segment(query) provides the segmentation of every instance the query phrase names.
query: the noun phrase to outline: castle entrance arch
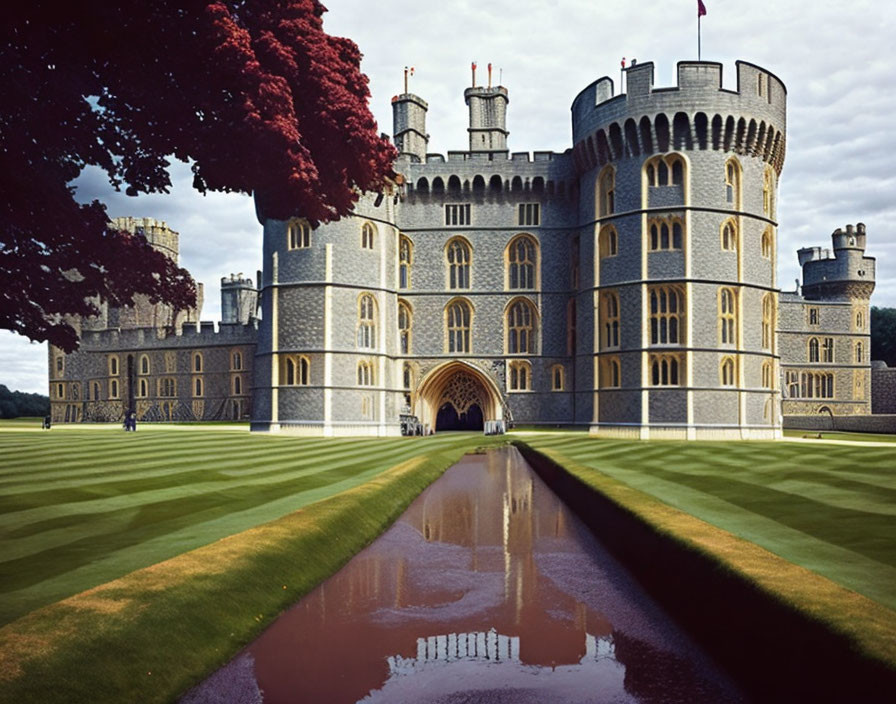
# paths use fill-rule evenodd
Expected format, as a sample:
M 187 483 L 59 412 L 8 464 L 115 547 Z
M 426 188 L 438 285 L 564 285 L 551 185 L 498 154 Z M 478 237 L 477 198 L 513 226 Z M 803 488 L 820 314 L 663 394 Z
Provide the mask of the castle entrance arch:
M 484 420 L 503 420 L 503 406 L 500 393 L 495 382 L 484 373 L 468 363 L 460 361 L 451 361 L 438 366 L 425 376 L 417 389 L 414 412 L 426 427 L 437 430 L 483 430 Z

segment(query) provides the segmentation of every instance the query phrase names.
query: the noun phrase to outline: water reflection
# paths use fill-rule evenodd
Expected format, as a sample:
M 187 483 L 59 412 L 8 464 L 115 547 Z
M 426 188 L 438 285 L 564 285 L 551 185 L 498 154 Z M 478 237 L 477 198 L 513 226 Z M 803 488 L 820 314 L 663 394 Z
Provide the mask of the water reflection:
M 655 701 L 702 701 L 738 701 L 739 695 L 597 544 L 579 522 L 529 468 L 514 448 L 465 458 L 422 494 L 389 531 L 283 616 L 247 649 L 255 661 L 254 674 L 266 704 L 282 702 L 385 702 L 466 701 L 469 692 L 477 692 L 475 701 Z

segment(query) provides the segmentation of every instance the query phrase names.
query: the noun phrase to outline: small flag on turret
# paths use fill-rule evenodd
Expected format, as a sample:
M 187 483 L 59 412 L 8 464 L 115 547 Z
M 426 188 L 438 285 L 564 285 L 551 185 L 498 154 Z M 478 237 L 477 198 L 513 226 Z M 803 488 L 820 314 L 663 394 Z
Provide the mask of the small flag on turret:
M 701 17 L 707 14 L 706 8 L 702 0 L 697 0 L 698 10 L 698 17 Z

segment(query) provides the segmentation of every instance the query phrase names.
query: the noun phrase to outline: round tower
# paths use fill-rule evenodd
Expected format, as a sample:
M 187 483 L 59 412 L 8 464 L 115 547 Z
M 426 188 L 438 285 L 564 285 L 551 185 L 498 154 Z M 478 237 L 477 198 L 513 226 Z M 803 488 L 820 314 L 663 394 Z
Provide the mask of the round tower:
M 875 285 L 875 258 L 865 256 L 866 238 L 866 228 L 862 222 L 855 226 L 849 224 L 845 230 L 839 228 L 832 233 L 832 250 L 824 250 L 818 247 L 800 249 L 798 254 L 803 274 L 803 295 L 808 300 L 864 301 L 867 305 Z
M 776 192 L 785 154 L 786 90 L 782 82 L 763 68 L 738 61 L 738 91 L 722 90 L 722 65 L 710 62 L 679 62 L 676 87 L 654 89 L 652 63 L 636 64 L 626 70 L 628 93 L 614 95 L 612 79 L 604 77 L 583 90 L 572 103 L 574 158 L 580 177 L 582 236 L 584 261 L 594 262 L 588 276 L 596 302 L 580 301 L 581 310 L 595 309 L 593 432 L 646 437 L 774 437 L 780 434 L 775 330 L 777 305 L 776 258 Z

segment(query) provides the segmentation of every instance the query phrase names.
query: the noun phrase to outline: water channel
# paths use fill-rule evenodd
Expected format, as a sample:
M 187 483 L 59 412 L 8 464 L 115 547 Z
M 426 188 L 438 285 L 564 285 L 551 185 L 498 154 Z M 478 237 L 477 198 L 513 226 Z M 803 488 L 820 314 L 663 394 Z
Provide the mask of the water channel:
M 337 573 L 280 617 L 234 661 L 193 692 L 184 701 L 261 701 L 267 704 L 366 702 L 451 703 L 694 702 L 740 702 L 747 698 L 661 610 L 526 463 L 515 447 L 467 456 L 426 489 L 391 528 Z M 234 696 L 219 700 L 222 688 Z

